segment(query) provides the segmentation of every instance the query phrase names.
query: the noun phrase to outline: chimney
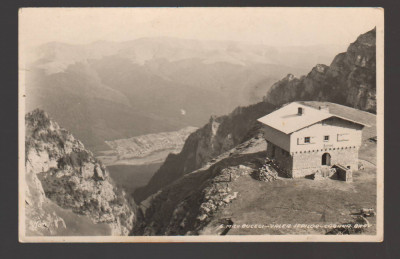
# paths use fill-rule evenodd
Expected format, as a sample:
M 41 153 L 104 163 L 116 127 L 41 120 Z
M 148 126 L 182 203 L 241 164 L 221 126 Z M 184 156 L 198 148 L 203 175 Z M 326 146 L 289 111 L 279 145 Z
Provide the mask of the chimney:
M 329 113 L 329 107 L 325 105 L 321 106 L 319 106 L 319 110 L 322 111 Z
M 302 107 L 298 107 L 298 115 L 301 116 L 304 114 L 304 109 Z

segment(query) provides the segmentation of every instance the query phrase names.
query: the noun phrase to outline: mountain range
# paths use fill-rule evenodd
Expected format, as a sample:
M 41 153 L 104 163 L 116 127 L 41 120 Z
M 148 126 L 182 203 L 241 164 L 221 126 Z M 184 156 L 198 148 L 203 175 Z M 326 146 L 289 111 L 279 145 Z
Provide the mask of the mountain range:
M 304 73 L 315 63 L 330 61 L 342 46 L 328 45 L 301 47 L 274 47 L 236 42 L 222 42 L 191 40 L 168 38 L 144 38 L 126 42 L 116 42 L 100 41 L 85 45 L 75 45 L 53 42 L 42 45 L 32 51 L 26 66 L 27 112 L 37 108 L 43 109 L 63 127 L 67 128 L 90 149 L 95 152 L 109 149 L 105 141 L 128 138 L 145 134 L 179 130 L 188 126 L 199 127 L 206 123 L 210 115 L 221 115 L 226 114 L 239 105 L 246 105 L 260 101 L 269 87 L 280 78 L 289 73 L 300 74 Z

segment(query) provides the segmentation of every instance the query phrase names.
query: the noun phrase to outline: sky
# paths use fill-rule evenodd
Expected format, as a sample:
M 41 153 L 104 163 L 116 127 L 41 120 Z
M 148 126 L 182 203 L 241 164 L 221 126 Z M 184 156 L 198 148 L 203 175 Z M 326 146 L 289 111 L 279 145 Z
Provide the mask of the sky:
M 24 8 L 19 11 L 20 27 L 20 44 L 29 47 L 33 47 L 52 41 L 76 44 L 85 44 L 100 40 L 115 41 L 126 41 L 144 37 L 160 37 L 165 36 L 190 39 L 209 40 L 225 40 L 238 41 L 275 46 L 288 46 L 293 45 L 304 46 L 324 44 L 347 45 L 355 40 L 357 36 L 383 23 L 383 9 L 373 8 Z

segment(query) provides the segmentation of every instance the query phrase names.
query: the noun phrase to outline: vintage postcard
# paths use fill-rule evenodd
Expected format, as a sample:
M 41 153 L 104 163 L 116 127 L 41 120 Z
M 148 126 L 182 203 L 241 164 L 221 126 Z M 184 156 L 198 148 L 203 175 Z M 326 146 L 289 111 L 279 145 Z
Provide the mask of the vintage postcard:
M 384 10 L 379 8 L 21 8 L 19 15 L 19 242 L 329 242 L 383 242 L 383 146 L 383 94 Z

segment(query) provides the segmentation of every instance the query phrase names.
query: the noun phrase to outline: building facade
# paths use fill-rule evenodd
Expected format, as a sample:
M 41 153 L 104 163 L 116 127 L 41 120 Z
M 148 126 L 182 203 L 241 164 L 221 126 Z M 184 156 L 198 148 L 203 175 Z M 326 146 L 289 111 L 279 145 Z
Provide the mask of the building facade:
M 284 173 L 289 177 L 295 178 L 310 175 L 324 168 L 329 168 L 334 165 L 341 165 L 347 168 L 354 169 L 358 169 L 358 152 L 361 145 L 362 133 L 362 129 L 367 125 L 332 113 L 325 107 L 314 108 L 300 103 L 295 102 L 287 105 L 257 120 L 264 124 L 264 136 L 267 142 L 267 157 L 274 160 L 280 171 Z

